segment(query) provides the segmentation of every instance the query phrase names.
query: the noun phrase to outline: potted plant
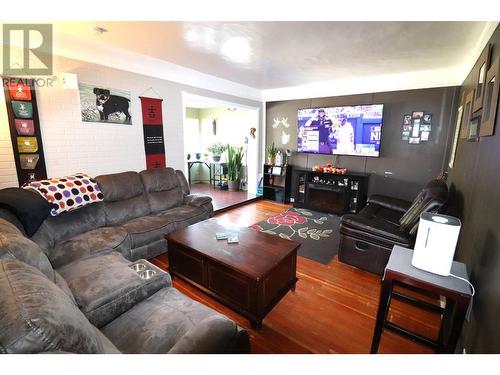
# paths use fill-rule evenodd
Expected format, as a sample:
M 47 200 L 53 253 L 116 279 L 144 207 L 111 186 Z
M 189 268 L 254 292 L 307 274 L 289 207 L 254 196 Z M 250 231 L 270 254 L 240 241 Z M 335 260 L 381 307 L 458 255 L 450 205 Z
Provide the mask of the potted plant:
M 218 143 L 214 143 L 208 147 L 208 151 L 212 153 L 212 157 L 214 162 L 220 162 L 222 153 L 226 150 L 226 146 L 221 143 L 222 142 L 216 142 Z
M 279 150 L 275 147 L 275 143 L 273 142 L 271 146 L 267 148 L 268 162 L 269 165 L 274 165 L 275 163 L 276 155 L 278 151 Z
M 243 168 L 242 162 L 243 156 L 243 147 L 239 147 L 227 145 L 227 161 L 228 183 L 228 191 L 238 191 L 239 189 Z

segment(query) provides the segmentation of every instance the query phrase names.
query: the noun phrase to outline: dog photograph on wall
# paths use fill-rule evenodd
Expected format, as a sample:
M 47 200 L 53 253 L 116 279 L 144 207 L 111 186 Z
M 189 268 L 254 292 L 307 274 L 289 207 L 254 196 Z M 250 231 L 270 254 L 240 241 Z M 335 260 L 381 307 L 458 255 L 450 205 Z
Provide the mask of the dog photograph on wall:
M 82 122 L 95 122 L 114 123 L 132 125 L 131 108 L 131 93 L 128 91 L 103 87 L 99 86 L 80 83 L 79 85 L 81 112 Z

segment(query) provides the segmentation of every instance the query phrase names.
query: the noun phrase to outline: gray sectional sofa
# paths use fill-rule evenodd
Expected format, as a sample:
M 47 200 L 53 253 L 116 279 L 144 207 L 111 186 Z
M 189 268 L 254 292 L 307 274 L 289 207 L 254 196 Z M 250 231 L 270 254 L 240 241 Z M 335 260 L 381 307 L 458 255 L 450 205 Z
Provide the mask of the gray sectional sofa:
M 142 258 L 148 259 L 167 251 L 167 244 L 163 237 L 166 233 L 180 229 L 213 216 L 213 208 L 210 197 L 189 195 L 189 187 L 182 172 L 169 168 L 164 168 L 139 172 L 128 172 L 97 176 L 96 179 L 105 200 L 55 217 L 48 217 L 31 239 L 41 247 L 56 268 L 76 260 L 102 253 L 113 251 L 118 251 L 131 261 Z
M 247 353 L 250 349 L 248 333 L 226 317 L 192 300 L 175 289 L 168 274 L 145 260 L 168 251 L 163 235 L 213 216 L 211 197 L 190 195 L 188 184 L 182 172 L 167 168 L 149 171 L 119 173 L 95 177 L 105 200 L 53 217 L 47 217 L 33 237 L 27 238 L 19 221 L 7 211 L 0 214 L 0 248 L 0 353 L 30 353 L 53 352 L 86 353 Z M 153 276 L 145 280 L 133 266 L 139 263 L 152 271 Z

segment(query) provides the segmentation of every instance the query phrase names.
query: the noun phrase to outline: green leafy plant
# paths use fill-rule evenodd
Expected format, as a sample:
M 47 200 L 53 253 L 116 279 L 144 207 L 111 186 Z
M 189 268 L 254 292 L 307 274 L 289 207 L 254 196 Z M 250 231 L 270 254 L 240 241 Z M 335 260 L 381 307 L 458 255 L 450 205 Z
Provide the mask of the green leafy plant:
M 236 181 L 240 179 L 242 175 L 243 166 L 242 162 L 243 156 L 243 147 L 239 147 L 227 145 L 226 149 L 227 151 L 227 161 L 228 179 L 231 181 Z
M 272 158 L 276 158 L 275 157 L 278 151 L 278 149 L 279 148 L 275 147 L 275 143 L 273 142 L 271 146 L 267 148 L 267 151 L 268 157 Z
M 226 146 L 220 142 L 215 142 L 217 143 L 214 143 L 208 147 L 208 151 L 212 153 L 213 155 L 220 156 L 226 150 Z

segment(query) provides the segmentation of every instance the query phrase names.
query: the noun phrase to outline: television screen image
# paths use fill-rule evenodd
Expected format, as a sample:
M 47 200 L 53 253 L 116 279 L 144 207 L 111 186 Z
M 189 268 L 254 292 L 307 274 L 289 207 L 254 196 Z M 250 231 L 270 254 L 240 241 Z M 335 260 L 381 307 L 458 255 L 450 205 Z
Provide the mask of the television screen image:
M 298 109 L 298 152 L 305 153 L 362 156 L 378 157 L 380 153 L 380 144 L 383 121 L 383 104 L 368 105 Z

